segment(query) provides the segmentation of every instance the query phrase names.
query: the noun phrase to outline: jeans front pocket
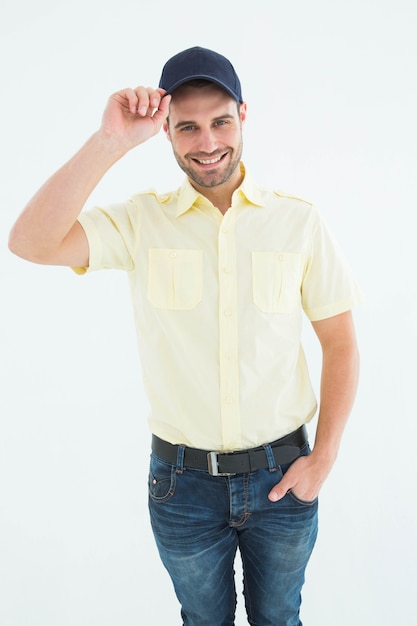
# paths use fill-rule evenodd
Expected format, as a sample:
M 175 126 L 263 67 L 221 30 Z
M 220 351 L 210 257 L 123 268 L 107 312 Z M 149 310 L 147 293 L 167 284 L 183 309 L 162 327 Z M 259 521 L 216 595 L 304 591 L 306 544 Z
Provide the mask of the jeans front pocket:
M 297 505 L 303 507 L 311 507 L 317 504 L 318 500 L 318 496 L 313 500 L 304 500 L 300 498 L 290 489 L 286 497 L 293 501 Z M 311 449 L 309 443 L 306 443 L 301 449 L 300 456 L 309 456 L 311 453 Z M 287 473 L 286 472 L 292 464 L 292 462 L 281 467 L 283 474 Z
M 252 253 L 252 274 L 254 303 L 262 312 L 269 313 L 291 314 L 296 308 L 300 301 L 301 275 L 301 254 L 270 251 L 257 251 Z
M 150 459 L 150 464 L 148 482 L 148 489 L 150 498 L 155 502 L 164 503 L 174 495 L 176 480 L 176 476 L 175 467 L 159 459 L 156 455 L 152 453 Z
M 156 308 L 170 310 L 189 310 L 195 307 L 202 299 L 203 277 L 203 250 L 180 249 L 150 248 L 148 252 L 148 297 L 150 301 Z

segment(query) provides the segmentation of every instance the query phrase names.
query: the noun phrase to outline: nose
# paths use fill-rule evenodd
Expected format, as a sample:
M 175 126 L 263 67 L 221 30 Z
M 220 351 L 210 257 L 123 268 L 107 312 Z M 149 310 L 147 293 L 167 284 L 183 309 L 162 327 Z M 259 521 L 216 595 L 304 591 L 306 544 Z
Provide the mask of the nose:
M 211 153 L 215 152 L 218 146 L 217 141 L 212 129 L 208 128 L 209 129 L 200 129 L 198 140 L 198 150 L 207 154 L 211 154 Z

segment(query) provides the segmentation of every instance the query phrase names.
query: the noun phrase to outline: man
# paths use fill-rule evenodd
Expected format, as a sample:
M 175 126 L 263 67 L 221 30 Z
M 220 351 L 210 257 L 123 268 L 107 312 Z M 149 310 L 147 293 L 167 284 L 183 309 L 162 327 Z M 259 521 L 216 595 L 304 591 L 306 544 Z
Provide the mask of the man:
M 197 47 L 178 53 L 165 64 L 158 89 L 139 87 L 118 92 L 109 99 L 101 125 L 77 154 L 50 178 L 27 205 L 10 234 L 10 250 L 33 262 L 71 266 L 79 273 L 102 268 L 121 268 L 129 273 L 145 385 L 150 401 L 149 425 L 153 435 L 149 482 L 149 505 L 152 526 L 160 556 L 173 581 L 184 624 L 191 626 L 233 625 L 236 601 L 233 565 L 238 547 L 243 562 L 245 602 L 249 623 L 259 626 L 298 626 L 304 573 L 317 535 L 317 495 L 334 462 L 357 388 L 358 356 L 351 310 L 360 300 L 358 288 L 317 211 L 309 203 L 256 185 L 242 164 L 242 128 L 247 116 L 239 79 L 229 60 L 213 51 Z M 180 189 L 166 194 L 139 193 L 123 204 L 81 212 L 94 187 L 116 160 L 163 129 L 186 179 Z M 304 427 L 318 410 L 300 341 L 302 312 L 310 319 L 323 351 L 319 414 L 314 445 L 311 452 Z

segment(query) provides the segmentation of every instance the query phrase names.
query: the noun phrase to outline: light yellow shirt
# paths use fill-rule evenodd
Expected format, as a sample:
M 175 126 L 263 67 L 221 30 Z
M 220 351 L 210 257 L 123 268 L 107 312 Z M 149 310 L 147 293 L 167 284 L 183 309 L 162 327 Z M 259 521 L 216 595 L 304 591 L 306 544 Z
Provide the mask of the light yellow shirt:
M 150 404 L 149 427 L 154 434 L 172 443 L 180 443 L 209 450 L 234 450 L 256 446 L 276 439 L 294 430 L 314 416 L 317 406 L 300 340 L 303 310 L 311 321 L 330 317 L 350 309 L 360 301 L 360 292 L 344 259 L 315 208 L 309 202 L 258 187 L 246 173 L 242 185 L 234 192 L 231 207 L 224 215 L 186 181 L 178 190 L 160 196 L 154 191 L 137 194 L 125 203 L 83 212 L 79 218 L 88 238 L 90 249 L 90 270 L 113 268 L 128 271 L 144 381 Z M 80 274 L 86 269 L 74 268 Z

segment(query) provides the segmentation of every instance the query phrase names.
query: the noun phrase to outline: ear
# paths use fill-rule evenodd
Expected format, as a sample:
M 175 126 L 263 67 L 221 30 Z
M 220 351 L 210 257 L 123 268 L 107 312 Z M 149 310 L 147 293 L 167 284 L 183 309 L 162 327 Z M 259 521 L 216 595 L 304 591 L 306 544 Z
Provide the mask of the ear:
M 166 136 L 169 141 L 171 141 L 171 139 L 169 131 L 169 125 L 168 118 L 163 124 L 163 131 L 164 131 Z
M 244 123 L 246 119 L 247 111 L 247 106 L 245 102 L 240 105 L 240 109 L 239 114 L 241 122 Z

